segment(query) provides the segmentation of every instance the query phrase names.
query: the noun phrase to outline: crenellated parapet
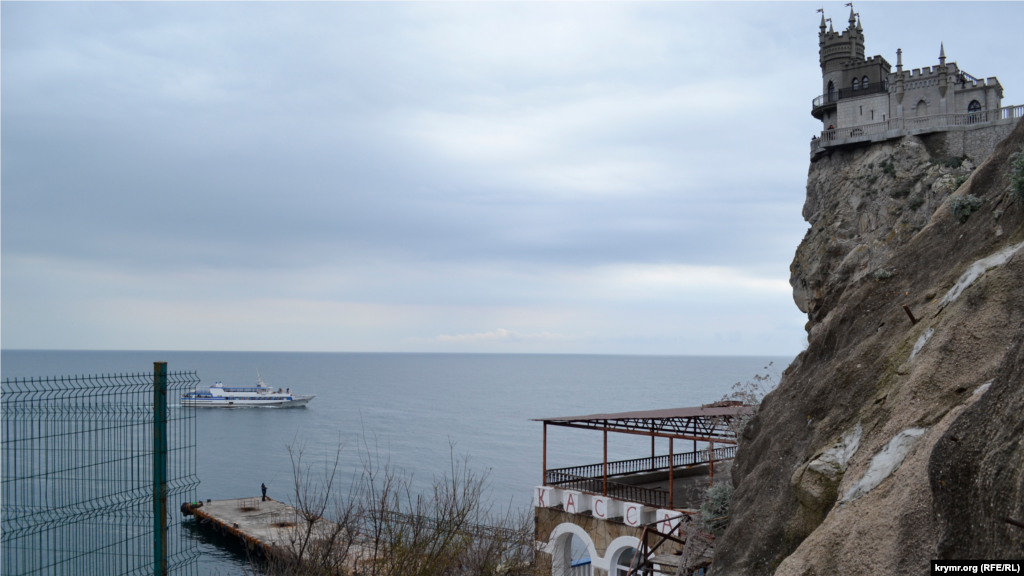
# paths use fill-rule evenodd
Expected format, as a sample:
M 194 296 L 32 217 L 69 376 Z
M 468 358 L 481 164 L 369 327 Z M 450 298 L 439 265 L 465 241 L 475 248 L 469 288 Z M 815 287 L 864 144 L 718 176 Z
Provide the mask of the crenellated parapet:
M 863 30 L 857 16 L 851 8 L 848 29 L 838 33 L 833 30 L 829 19 L 828 31 L 826 31 L 826 20 L 823 13 L 820 26 L 819 39 L 819 57 L 820 65 L 824 73 L 842 68 L 843 64 L 849 61 L 863 60 L 865 53 Z

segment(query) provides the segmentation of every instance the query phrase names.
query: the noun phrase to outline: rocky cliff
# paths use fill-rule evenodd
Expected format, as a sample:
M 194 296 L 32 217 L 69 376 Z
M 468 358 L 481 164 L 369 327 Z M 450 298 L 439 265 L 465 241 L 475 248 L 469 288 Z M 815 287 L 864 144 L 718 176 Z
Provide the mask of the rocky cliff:
M 733 469 L 732 524 L 717 546 L 713 575 L 929 574 L 932 558 L 1019 558 L 1024 556 L 1024 530 L 1005 520 L 1024 521 L 1024 206 L 1012 196 L 1009 176 L 1013 157 L 1024 143 L 1024 121 L 986 159 L 946 156 L 932 139 L 912 137 L 836 151 L 811 163 L 803 217 L 811 224 L 791 267 L 795 302 L 808 316 L 809 347 L 786 369 L 777 389 L 766 397 L 757 416 L 746 427 Z

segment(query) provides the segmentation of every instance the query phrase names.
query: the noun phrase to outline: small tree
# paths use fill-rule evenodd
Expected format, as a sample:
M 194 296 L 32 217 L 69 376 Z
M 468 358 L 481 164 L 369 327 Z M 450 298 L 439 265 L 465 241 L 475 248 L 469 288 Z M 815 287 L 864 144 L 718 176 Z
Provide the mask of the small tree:
M 982 199 L 972 194 L 968 194 L 963 196 L 951 196 L 948 201 L 948 206 L 951 212 L 958 220 L 961 224 L 966 222 L 972 213 L 979 209 L 982 203 Z
M 731 482 L 719 482 L 705 490 L 704 497 L 700 508 L 703 525 L 705 530 L 717 537 L 723 534 L 729 523 L 729 503 L 734 490 Z
M 764 367 L 765 375 L 755 374 L 752 379 L 745 382 L 737 382 L 732 387 L 732 392 L 722 397 L 722 402 L 739 401 L 745 405 L 754 407 L 753 413 L 749 415 L 733 418 L 726 421 L 726 425 L 730 427 L 739 440 L 746 425 L 756 412 L 764 397 L 777 387 L 780 378 L 777 370 L 773 366 L 774 362 L 770 362 L 768 366 Z
M 295 493 L 291 496 L 297 511 L 288 551 L 264 563 L 260 571 L 267 576 L 525 576 L 535 574 L 532 514 L 511 507 L 498 508 L 486 498 L 487 488 L 486 475 L 478 475 L 469 468 L 467 458 L 456 458 L 453 446 L 449 471 L 435 479 L 427 492 L 415 493 L 411 476 L 404 474 L 364 443 L 363 469 L 354 479 L 346 496 L 339 495 L 335 479 L 341 451 L 340 447 L 320 478 L 302 461 L 304 449 L 291 447 Z

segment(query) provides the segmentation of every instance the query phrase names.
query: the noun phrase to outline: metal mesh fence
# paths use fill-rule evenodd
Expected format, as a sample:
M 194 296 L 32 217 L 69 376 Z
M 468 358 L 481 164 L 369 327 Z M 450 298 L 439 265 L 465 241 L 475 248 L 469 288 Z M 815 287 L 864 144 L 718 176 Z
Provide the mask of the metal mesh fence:
M 195 409 L 179 407 L 181 394 L 199 384 L 195 373 L 167 373 L 166 404 L 155 400 L 154 373 L 14 379 L 5 379 L 0 386 L 2 401 L 2 504 L 0 510 L 2 529 L 2 575 L 124 575 L 161 573 L 154 554 L 162 545 L 156 506 L 159 502 L 161 466 L 159 457 L 161 442 L 158 426 L 165 418 L 166 462 L 166 553 L 168 574 L 196 574 L 198 553 L 194 541 L 183 533 L 178 504 L 196 499 Z

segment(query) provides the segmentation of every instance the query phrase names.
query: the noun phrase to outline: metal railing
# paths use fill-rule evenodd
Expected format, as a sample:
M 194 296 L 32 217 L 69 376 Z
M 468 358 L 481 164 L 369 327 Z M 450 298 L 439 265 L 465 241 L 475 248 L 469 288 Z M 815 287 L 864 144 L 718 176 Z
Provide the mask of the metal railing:
M 922 133 L 945 130 L 951 128 L 977 126 L 1024 118 L 1024 105 L 1007 107 L 964 113 L 942 114 L 910 118 L 895 118 L 882 122 L 822 131 L 819 138 L 812 139 L 811 144 L 812 152 L 830 145 L 858 142 L 868 140 L 875 136 L 886 134 L 897 137 L 912 133 Z
M 870 85 L 866 88 L 862 88 L 855 90 L 851 88 L 844 88 L 835 90 L 831 93 L 827 93 L 817 97 L 812 100 L 812 110 L 819 108 L 827 104 L 835 103 L 842 99 L 846 99 L 861 96 L 883 93 L 888 91 L 888 84 L 886 80 L 881 82 Z
M 667 508 L 669 504 L 669 493 L 665 491 L 607 481 L 607 496 L 619 500 L 638 503 L 661 508 Z M 583 478 L 579 477 L 573 478 L 562 473 L 557 484 L 552 484 L 561 489 L 572 490 L 597 495 L 604 494 L 605 484 L 602 478 Z
M 668 469 L 668 455 L 659 456 L 608 462 L 608 477 L 612 477 L 664 470 Z M 557 486 L 561 477 L 573 479 L 579 478 L 599 479 L 604 477 L 604 463 L 586 465 L 546 470 L 546 482 L 550 485 Z M 695 452 L 686 452 L 673 455 L 673 468 L 706 464 L 710 462 L 708 449 Z M 715 448 L 712 455 L 716 461 L 734 458 L 737 446 L 732 445 Z
M 669 492 L 645 487 L 611 481 L 604 482 L 603 463 L 548 470 L 545 475 L 546 485 L 598 495 L 605 494 L 605 488 L 607 484 L 607 496 L 620 500 L 664 508 L 669 506 Z M 609 477 L 613 476 L 612 469 L 617 470 L 616 476 L 664 470 L 668 470 L 668 455 L 646 458 L 609 462 Z M 676 467 L 697 465 L 709 463 L 708 450 L 677 454 L 672 458 Z M 713 456 L 715 461 L 726 460 L 735 457 L 737 446 L 727 446 L 714 449 Z
M 0 387 L 2 411 L 2 503 L 0 507 L 0 573 L 15 575 L 136 574 L 140 575 L 195 574 L 198 553 L 194 542 L 180 530 L 177 511 L 179 501 L 194 501 L 198 480 L 195 475 L 195 411 L 189 408 L 168 408 L 167 397 L 176 398 L 199 382 L 194 373 L 166 373 L 166 363 L 152 373 L 66 377 L 5 379 Z

